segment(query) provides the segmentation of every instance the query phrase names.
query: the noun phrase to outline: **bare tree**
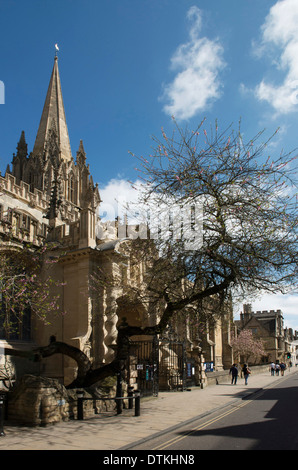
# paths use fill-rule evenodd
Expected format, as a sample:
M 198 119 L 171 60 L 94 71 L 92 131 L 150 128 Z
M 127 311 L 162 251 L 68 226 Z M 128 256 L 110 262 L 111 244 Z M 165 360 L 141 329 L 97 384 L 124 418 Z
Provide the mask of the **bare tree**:
M 163 141 L 155 139 L 156 150 L 148 159 L 140 158 L 145 185 L 143 201 L 151 211 L 155 210 L 155 219 L 164 220 L 166 215 L 170 221 L 173 208 L 178 215 L 169 226 L 170 236 L 157 236 L 156 244 L 160 252 L 168 254 L 180 265 L 181 274 L 191 281 L 191 291 L 183 303 L 222 293 L 232 289 L 234 295 L 262 291 L 284 293 L 297 288 L 297 202 L 296 157 L 289 154 L 274 158 L 264 155 L 270 141 L 259 144 L 261 133 L 245 145 L 240 130 L 236 133 L 229 129 L 220 134 L 217 125 L 209 137 L 202 124 L 194 131 L 183 131 L 177 125 L 173 136 L 169 139 L 163 131 Z M 180 306 L 180 299 L 173 302 L 172 308 Z M 189 216 L 186 220 L 181 215 L 185 209 Z M 197 229 L 200 222 L 201 231 Z

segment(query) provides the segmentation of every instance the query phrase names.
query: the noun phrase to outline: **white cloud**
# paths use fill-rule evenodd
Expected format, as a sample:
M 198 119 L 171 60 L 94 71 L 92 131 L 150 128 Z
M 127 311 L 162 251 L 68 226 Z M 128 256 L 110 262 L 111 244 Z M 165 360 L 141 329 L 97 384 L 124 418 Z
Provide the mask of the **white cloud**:
M 285 114 L 290 112 L 297 111 L 298 98 L 298 30 L 297 26 L 298 22 L 298 4 L 297 0 L 279 0 L 270 10 L 262 27 L 262 40 L 260 44 L 254 43 L 255 51 L 259 57 L 270 51 L 274 53 L 273 63 L 278 70 L 284 73 L 284 80 L 281 84 L 269 83 L 264 79 L 255 87 L 255 95 L 259 100 L 268 102 L 275 110 L 278 114 L 282 113 Z
M 166 114 L 173 115 L 179 120 L 189 119 L 205 108 L 215 99 L 219 98 L 221 94 L 221 83 L 219 77 L 219 72 L 224 68 L 225 64 L 222 58 L 223 54 L 223 48 L 217 40 L 211 40 L 205 37 L 200 37 L 202 21 L 202 14 L 199 8 L 192 6 L 187 13 L 187 17 L 191 22 L 191 26 L 189 32 L 189 42 L 180 45 L 171 59 L 171 66 L 173 70 L 177 72 L 173 81 L 164 87 L 164 93 L 162 98 L 165 102 L 164 110 Z
M 140 195 L 141 182 L 137 182 L 131 183 L 123 179 L 116 179 L 116 178 L 109 181 L 106 186 L 105 186 L 99 190 L 102 202 L 99 208 L 99 215 L 103 221 L 114 221 L 117 216 L 122 217 L 128 213 L 127 208 L 127 204 L 135 204 L 139 201 Z

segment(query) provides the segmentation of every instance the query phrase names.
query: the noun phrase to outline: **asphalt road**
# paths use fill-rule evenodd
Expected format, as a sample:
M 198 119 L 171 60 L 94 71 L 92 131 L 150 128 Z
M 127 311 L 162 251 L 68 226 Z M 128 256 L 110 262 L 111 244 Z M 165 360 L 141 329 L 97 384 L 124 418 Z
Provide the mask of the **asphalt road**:
M 130 450 L 145 450 L 164 451 L 191 450 L 195 451 L 202 450 L 298 450 L 298 375 L 290 373 L 281 378 L 272 386 L 265 388 L 260 392 L 221 410 L 182 426 L 169 433 L 162 435 L 155 439 L 148 440 L 137 447 L 131 447 Z

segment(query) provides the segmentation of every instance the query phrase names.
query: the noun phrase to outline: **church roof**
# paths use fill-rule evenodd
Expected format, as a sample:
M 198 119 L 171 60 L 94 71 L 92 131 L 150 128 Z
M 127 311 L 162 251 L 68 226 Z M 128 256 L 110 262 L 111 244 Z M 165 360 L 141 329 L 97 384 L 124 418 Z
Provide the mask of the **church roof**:
M 60 151 L 60 157 L 65 161 L 70 161 L 72 158 L 70 143 L 64 108 L 61 85 L 58 66 L 58 58 L 55 56 L 54 64 L 48 89 L 42 114 L 35 142 L 33 150 L 33 155 L 43 155 L 43 154 L 48 136 L 49 130 L 54 128 L 58 137 L 58 143 Z

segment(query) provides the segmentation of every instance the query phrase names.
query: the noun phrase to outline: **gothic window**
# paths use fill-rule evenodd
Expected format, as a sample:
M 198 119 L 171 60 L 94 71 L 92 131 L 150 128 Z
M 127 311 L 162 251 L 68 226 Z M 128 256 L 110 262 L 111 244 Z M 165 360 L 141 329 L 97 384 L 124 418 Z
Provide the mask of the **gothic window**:
M 34 192 L 34 189 L 40 189 L 41 174 L 41 170 L 38 168 L 35 169 L 31 167 L 31 168 L 28 174 L 28 182 L 30 190 L 30 192 Z
M 31 338 L 31 310 L 28 306 L 25 311 L 20 315 L 17 313 L 11 311 L 7 312 L 5 302 L 0 296 L 0 339 L 13 340 L 18 340 L 29 341 Z
M 34 177 L 32 172 L 30 172 L 29 175 L 29 180 L 30 192 L 34 192 Z
M 13 168 L 13 174 L 15 177 L 18 185 L 20 183 L 21 177 L 21 171 L 20 164 L 21 163 L 18 162 L 14 163 Z
M 6 221 L 7 223 L 12 224 L 13 220 L 13 209 L 8 207 L 5 211 L 2 211 L 2 219 Z
M 22 282 L 23 278 L 22 274 L 26 268 L 27 262 L 32 262 L 29 256 L 27 261 L 21 254 L 20 259 L 13 251 L 7 255 L 1 252 L 1 265 L 0 288 L 0 339 L 13 340 L 30 340 L 31 332 L 31 309 L 30 304 L 26 297 L 26 293 L 24 294 L 26 282 Z M 18 301 L 19 297 L 22 300 Z
M 47 233 L 47 225 L 43 223 L 42 224 L 38 223 L 37 228 L 37 235 L 42 237 L 46 237 Z
M 20 228 L 26 230 L 26 231 L 30 231 L 30 227 L 31 221 L 30 217 L 24 214 L 22 214 L 20 220 Z
M 68 178 L 68 200 L 74 203 L 75 203 L 75 184 L 74 177 L 71 173 Z

